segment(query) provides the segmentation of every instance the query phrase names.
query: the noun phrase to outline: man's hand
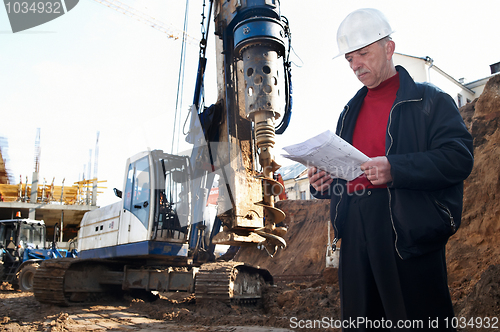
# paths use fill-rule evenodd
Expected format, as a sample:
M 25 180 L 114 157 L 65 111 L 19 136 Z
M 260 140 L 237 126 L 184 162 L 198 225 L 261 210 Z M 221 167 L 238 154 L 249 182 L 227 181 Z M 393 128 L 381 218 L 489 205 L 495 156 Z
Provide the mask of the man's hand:
M 333 182 L 333 178 L 330 177 L 328 173 L 324 171 L 319 171 L 316 167 L 312 167 L 308 169 L 308 175 L 309 181 L 313 188 L 317 190 L 319 192 L 323 192 L 327 190 L 332 182 Z
M 380 157 L 376 157 L 362 164 L 360 168 L 365 174 L 368 180 L 374 185 L 382 185 L 387 183 L 392 182 L 391 170 L 391 166 L 386 156 L 382 156 Z

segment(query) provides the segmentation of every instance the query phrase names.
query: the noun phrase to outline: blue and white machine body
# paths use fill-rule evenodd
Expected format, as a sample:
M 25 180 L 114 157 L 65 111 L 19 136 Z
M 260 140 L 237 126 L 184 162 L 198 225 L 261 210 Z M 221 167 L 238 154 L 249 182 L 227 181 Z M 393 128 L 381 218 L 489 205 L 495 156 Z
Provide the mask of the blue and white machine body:
M 122 201 L 86 213 L 82 220 L 78 237 L 78 246 L 81 258 L 111 258 L 128 257 L 164 260 L 187 260 L 189 249 L 188 240 L 191 234 L 190 206 L 192 202 L 189 158 L 167 154 L 160 150 L 140 152 L 127 160 L 123 190 L 121 194 Z

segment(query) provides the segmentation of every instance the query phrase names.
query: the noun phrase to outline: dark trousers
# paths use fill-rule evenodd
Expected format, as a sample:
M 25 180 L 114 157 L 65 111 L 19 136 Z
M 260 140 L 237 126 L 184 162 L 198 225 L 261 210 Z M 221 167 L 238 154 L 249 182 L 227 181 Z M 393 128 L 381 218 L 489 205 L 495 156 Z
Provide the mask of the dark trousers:
M 348 216 L 341 244 L 339 277 L 341 296 L 342 319 L 344 323 L 344 331 L 437 331 L 455 331 L 450 326 L 454 314 L 447 282 L 447 275 L 445 255 L 445 248 L 413 258 L 402 260 L 398 255 L 395 248 L 396 237 L 390 217 L 389 200 L 387 189 L 366 190 L 363 195 L 354 195 L 351 199 Z

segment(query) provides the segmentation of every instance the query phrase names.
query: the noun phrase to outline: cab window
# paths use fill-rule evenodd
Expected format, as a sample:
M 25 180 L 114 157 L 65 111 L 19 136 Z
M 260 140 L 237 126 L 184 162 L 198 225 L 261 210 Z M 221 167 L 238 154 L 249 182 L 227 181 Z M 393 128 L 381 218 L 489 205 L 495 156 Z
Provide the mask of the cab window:
M 137 217 L 146 228 L 148 228 L 149 222 L 150 189 L 150 180 L 149 161 L 147 156 L 129 165 L 124 196 L 124 209 L 129 211 Z

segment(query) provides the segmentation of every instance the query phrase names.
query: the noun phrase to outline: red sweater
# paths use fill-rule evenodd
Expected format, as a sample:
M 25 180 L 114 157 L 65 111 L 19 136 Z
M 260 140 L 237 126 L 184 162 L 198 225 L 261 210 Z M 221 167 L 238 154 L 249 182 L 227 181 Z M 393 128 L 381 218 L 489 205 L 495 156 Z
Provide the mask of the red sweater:
M 381 156 L 385 156 L 385 141 L 388 122 L 390 112 L 396 97 L 396 94 L 399 88 L 399 72 L 397 74 L 386 80 L 373 89 L 369 89 L 357 118 L 353 136 L 353 146 L 358 149 L 370 158 Z M 365 175 L 363 175 L 347 183 L 347 188 L 349 193 L 367 188 L 385 188 L 386 185 L 373 186 L 368 180 Z

